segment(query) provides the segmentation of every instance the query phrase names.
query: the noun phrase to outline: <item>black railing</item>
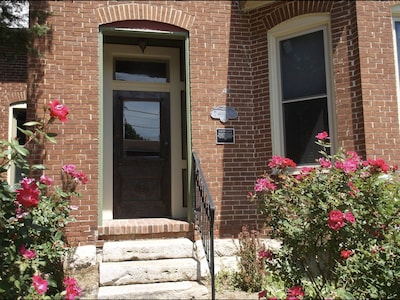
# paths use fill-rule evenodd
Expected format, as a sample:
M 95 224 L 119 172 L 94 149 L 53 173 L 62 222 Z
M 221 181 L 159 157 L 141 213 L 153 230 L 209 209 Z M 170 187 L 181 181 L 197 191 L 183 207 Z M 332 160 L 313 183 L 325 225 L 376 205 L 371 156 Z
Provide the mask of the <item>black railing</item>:
M 209 268 L 211 280 L 211 287 L 212 299 L 215 300 L 215 285 L 214 262 L 214 223 L 215 207 L 208 189 L 204 175 L 200 165 L 200 161 L 194 151 L 193 153 L 194 165 L 193 163 L 194 171 L 194 185 L 195 183 L 193 202 L 195 224 L 200 235 Z

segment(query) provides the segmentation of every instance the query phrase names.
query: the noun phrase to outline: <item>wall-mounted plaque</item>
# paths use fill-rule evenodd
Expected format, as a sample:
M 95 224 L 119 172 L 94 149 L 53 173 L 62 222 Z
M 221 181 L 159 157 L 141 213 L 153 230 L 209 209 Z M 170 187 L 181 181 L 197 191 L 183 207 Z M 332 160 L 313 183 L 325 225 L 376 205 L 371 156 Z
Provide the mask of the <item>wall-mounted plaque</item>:
M 216 131 L 216 144 L 234 144 L 235 142 L 235 132 L 233 128 L 217 128 Z
M 210 114 L 213 119 L 218 119 L 222 122 L 224 123 L 231 119 L 234 119 L 238 117 L 238 113 L 233 107 L 225 106 L 217 106 L 212 109 L 211 114 Z

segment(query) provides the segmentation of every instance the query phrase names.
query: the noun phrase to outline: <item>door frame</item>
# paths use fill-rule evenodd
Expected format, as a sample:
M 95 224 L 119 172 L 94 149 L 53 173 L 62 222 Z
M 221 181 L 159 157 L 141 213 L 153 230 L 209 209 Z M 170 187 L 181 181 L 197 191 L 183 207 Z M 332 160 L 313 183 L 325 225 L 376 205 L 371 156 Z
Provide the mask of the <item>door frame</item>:
M 107 114 L 113 113 L 108 107 L 109 103 L 105 100 L 113 90 L 122 90 L 127 89 L 132 90 L 132 83 L 122 82 L 113 82 L 106 80 L 110 75 L 108 70 L 113 70 L 109 64 L 112 60 L 112 56 L 120 54 L 124 56 L 141 57 L 172 60 L 170 66 L 180 66 L 179 48 L 164 48 L 162 54 L 158 52 L 154 53 L 152 49 L 160 50 L 160 47 L 147 47 L 144 54 L 137 45 L 127 45 L 103 44 L 103 32 L 100 31 L 100 39 L 99 44 L 101 60 L 100 93 L 100 118 L 99 122 L 100 130 L 99 165 L 99 225 L 101 225 L 103 220 L 109 220 L 113 219 L 112 173 L 107 170 L 113 170 L 112 153 L 112 145 L 107 138 L 112 132 L 113 121 Z M 191 215 L 191 202 L 189 199 L 187 208 L 182 207 L 182 187 L 181 174 L 183 169 L 191 170 L 191 154 L 190 113 L 189 93 L 187 92 L 184 100 L 186 105 L 186 129 L 187 134 L 186 139 L 187 159 L 183 160 L 181 156 L 182 150 L 182 140 L 181 125 L 178 121 L 171 125 L 171 132 L 180 132 L 179 136 L 177 135 L 171 135 L 171 156 L 176 156 L 171 158 L 171 180 L 180 180 L 181 183 L 173 182 L 171 185 L 171 210 L 173 218 L 184 219 Z M 180 91 L 185 90 L 188 86 L 188 78 L 185 83 L 179 81 L 179 71 L 170 73 L 178 76 L 177 80 L 170 80 L 177 86 L 171 87 L 167 84 L 160 84 L 159 91 L 162 91 L 162 85 L 164 86 L 166 92 L 170 92 L 171 100 L 171 120 L 175 120 L 180 119 L 181 113 L 181 100 Z M 152 84 L 140 83 L 140 90 L 145 91 L 151 91 Z M 188 193 L 186 194 L 190 195 L 191 172 L 187 170 Z M 110 49 L 106 48 L 113 48 L 111 58 L 107 60 L 110 54 Z M 172 98 L 179 100 L 179 104 L 173 103 Z M 188 67 L 186 63 L 184 70 L 188 73 Z M 182 33 L 179 33 L 180 39 L 183 40 Z M 186 55 L 185 63 L 189 62 Z M 185 44 L 185 49 L 188 44 L 186 39 Z M 180 176 L 173 176 L 177 174 Z

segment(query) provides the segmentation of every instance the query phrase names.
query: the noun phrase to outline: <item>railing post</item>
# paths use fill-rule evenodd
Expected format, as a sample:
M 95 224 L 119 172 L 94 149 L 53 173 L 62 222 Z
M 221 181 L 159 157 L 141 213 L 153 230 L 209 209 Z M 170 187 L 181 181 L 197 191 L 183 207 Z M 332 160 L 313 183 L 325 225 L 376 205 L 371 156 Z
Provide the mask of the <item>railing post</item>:
M 208 187 L 198 159 L 194 151 L 193 153 L 193 161 L 194 185 L 193 205 L 195 224 L 197 226 L 205 253 L 209 268 L 211 280 L 211 289 L 212 299 L 215 300 L 215 289 L 214 246 L 214 225 L 215 207 L 208 189 Z

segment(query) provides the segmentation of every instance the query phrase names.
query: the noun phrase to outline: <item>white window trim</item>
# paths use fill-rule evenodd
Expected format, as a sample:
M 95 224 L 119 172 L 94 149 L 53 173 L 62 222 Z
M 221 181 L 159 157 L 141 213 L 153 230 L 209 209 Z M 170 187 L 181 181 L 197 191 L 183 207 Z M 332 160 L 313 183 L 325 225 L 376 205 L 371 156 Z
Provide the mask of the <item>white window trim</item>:
M 395 67 L 396 86 L 397 96 L 398 120 L 399 120 L 399 121 L 398 125 L 400 129 L 400 88 L 399 66 L 400 62 L 398 60 L 398 51 L 400 51 L 397 46 L 397 44 L 395 22 L 400 22 L 400 5 L 396 5 L 392 7 L 392 27 L 393 43 Z
M 332 72 L 333 68 L 331 55 L 330 20 L 329 14 L 311 14 L 297 17 L 282 23 L 269 30 L 267 36 L 268 40 L 269 66 L 270 102 L 271 118 L 272 155 L 276 155 L 283 156 L 285 151 L 283 135 L 283 125 L 282 106 L 279 100 L 281 99 L 281 78 L 275 74 L 280 74 L 279 55 L 279 41 L 283 39 L 294 37 L 318 30 L 323 29 L 325 45 L 326 74 L 327 86 L 327 99 L 328 109 L 329 131 L 332 146 L 331 151 L 334 152 L 336 148 L 336 132 L 334 129 L 336 125 L 333 89 Z
M 9 106 L 9 112 L 8 133 L 8 139 L 10 140 L 15 138 L 17 134 L 17 123 L 15 118 L 14 117 L 14 109 L 27 109 L 27 104 L 24 102 L 17 102 L 19 103 L 14 103 Z M 14 184 L 15 172 L 15 166 L 13 163 L 8 170 L 7 175 L 7 180 L 10 184 Z

